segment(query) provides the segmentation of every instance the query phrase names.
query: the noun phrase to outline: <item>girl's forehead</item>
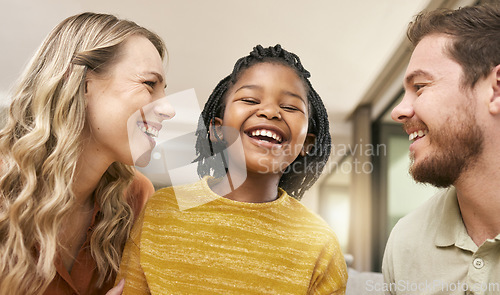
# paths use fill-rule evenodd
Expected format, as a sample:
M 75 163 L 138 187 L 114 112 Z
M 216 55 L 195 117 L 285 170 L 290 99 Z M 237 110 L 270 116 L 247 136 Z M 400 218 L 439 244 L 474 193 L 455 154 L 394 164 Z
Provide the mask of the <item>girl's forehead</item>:
M 304 77 L 300 74 L 298 70 L 285 62 L 277 61 L 271 60 L 273 61 L 259 61 L 250 65 L 250 66 L 242 68 L 237 72 L 232 74 L 233 76 L 229 84 L 228 90 L 230 91 L 234 86 L 239 84 L 247 82 L 242 80 L 252 79 L 257 80 L 261 79 L 265 75 L 272 75 L 280 77 L 293 73 L 292 76 L 300 82 L 303 87 L 306 94 L 308 93 L 309 89 Z M 289 78 L 291 76 L 286 76 Z
M 300 74 L 296 68 L 286 62 L 287 61 L 278 60 L 272 59 L 274 60 L 263 60 L 253 61 L 249 63 L 250 64 L 241 68 L 237 71 L 233 73 L 233 82 L 235 82 L 241 78 L 244 74 L 251 70 L 255 70 L 256 68 L 268 66 L 271 67 L 285 68 L 290 70 L 296 73 L 297 77 L 300 79 L 302 79 Z

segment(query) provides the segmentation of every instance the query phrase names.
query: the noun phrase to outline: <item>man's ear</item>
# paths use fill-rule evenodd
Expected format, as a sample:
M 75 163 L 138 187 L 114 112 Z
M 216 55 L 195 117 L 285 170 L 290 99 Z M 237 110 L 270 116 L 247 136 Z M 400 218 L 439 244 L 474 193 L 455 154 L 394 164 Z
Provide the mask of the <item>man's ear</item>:
M 304 142 L 304 144 L 300 153 L 301 156 L 305 157 L 310 152 L 314 145 L 316 140 L 316 135 L 312 133 L 308 133 Z
M 223 140 L 223 136 L 222 127 L 223 120 L 217 117 L 216 117 L 210 121 L 209 132 L 209 137 L 210 141 L 215 142 L 221 141 Z
M 489 110 L 491 114 L 496 115 L 500 114 L 500 65 L 497 65 L 492 71 L 490 75 L 491 86 L 493 89 L 493 93 L 490 99 L 489 106 Z

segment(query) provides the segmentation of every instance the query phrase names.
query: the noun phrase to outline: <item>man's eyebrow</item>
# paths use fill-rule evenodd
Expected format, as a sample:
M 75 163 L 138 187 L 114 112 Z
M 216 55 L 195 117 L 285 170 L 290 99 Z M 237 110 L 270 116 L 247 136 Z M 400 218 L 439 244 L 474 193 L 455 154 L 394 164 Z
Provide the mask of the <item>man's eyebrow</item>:
M 416 70 L 412 72 L 405 78 L 405 84 L 407 85 L 411 85 L 416 76 L 422 76 L 429 79 L 433 79 L 435 77 L 429 73 L 425 71 L 421 70 Z

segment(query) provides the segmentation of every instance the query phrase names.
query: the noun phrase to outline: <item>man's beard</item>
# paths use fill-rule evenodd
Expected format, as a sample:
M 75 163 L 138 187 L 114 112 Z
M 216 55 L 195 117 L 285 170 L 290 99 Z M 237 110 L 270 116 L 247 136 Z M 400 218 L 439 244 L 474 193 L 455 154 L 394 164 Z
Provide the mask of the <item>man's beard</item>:
M 429 132 L 426 136 L 429 141 L 429 146 L 433 147 L 432 154 L 423 160 L 418 164 L 414 164 L 414 154 L 410 154 L 411 162 L 409 171 L 412 176 L 417 182 L 428 183 L 438 187 L 448 187 L 456 182 L 459 177 L 465 170 L 476 162 L 483 149 L 484 136 L 483 132 L 477 124 L 473 115 L 471 109 L 458 111 L 465 113 L 461 118 L 455 118 L 454 122 L 447 122 L 441 130 Z

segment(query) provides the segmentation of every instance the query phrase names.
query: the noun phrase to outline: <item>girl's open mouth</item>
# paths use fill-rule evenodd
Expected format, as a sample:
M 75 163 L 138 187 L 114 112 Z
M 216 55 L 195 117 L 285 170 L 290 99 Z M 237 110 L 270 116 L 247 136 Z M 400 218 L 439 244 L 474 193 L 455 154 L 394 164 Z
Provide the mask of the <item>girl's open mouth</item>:
M 266 129 L 256 129 L 245 133 L 250 137 L 257 140 L 262 141 L 268 142 L 274 144 L 281 144 L 283 141 L 283 136 L 277 132 L 272 130 Z

